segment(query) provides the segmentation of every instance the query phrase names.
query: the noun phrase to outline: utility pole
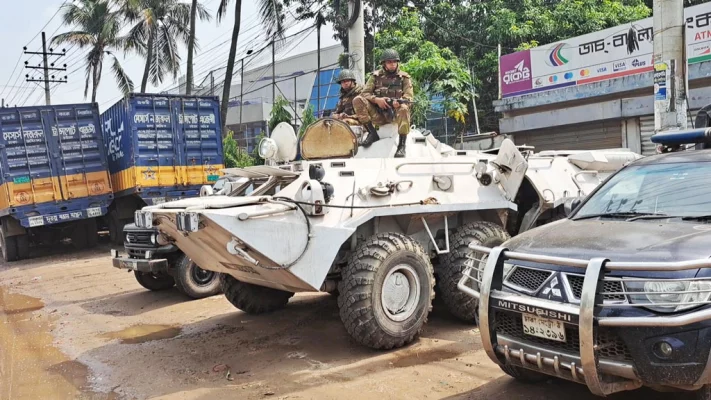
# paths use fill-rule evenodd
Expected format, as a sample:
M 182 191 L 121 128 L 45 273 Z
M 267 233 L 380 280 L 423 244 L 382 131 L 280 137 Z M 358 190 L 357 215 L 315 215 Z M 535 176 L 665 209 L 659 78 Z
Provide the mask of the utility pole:
M 239 120 L 240 126 L 240 131 L 242 131 L 242 111 L 243 107 L 244 83 L 244 61 L 246 57 L 246 56 L 241 58 L 241 68 L 240 73 L 241 71 L 240 86 L 240 116 Z M 246 52 L 247 56 L 251 55 L 253 51 L 251 49 Z
M 354 72 L 356 75 L 358 83 L 364 83 L 365 73 L 365 31 L 362 0 L 349 0 L 350 7 L 349 14 L 358 9 L 358 15 L 353 26 L 350 27 L 348 34 L 348 50 L 350 54 L 354 56 L 355 65 Z
M 51 105 L 50 90 L 50 83 L 67 83 L 67 75 L 62 79 L 56 79 L 54 75 L 52 75 L 50 80 L 50 71 L 66 71 L 67 64 L 64 64 L 62 68 L 55 68 L 53 63 L 49 64 L 48 57 L 53 56 L 62 57 L 66 56 L 66 51 L 64 48 L 61 53 L 54 53 L 52 47 L 47 52 L 46 37 L 45 32 L 42 32 L 42 52 L 31 52 L 27 51 L 27 47 L 24 47 L 24 54 L 31 55 L 42 55 L 44 61 L 36 66 L 31 66 L 28 61 L 25 61 L 25 68 L 37 70 L 41 69 L 44 73 L 44 79 L 30 78 L 30 74 L 26 74 L 26 82 L 43 82 L 44 84 L 46 105 Z
M 687 128 L 687 110 L 685 42 L 684 31 L 684 12 L 682 0 L 654 0 L 653 6 L 654 52 L 654 87 L 655 99 L 654 103 L 655 119 L 655 131 L 678 130 Z
M 275 61 L 275 42 L 273 39 L 272 44 L 272 103 L 274 106 L 276 99 L 276 88 Z
M 317 106 L 315 111 L 318 118 L 322 117 L 320 110 L 321 103 L 320 102 L 320 83 L 321 61 L 321 26 L 323 22 L 323 17 L 319 11 L 319 13 L 316 18 L 317 18 L 317 67 L 316 81 L 317 91 Z
M 476 134 L 480 134 L 480 129 L 478 117 L 478 113 L 476 103 L 476 95 L 474 83 L 474 76 L 473 69 L 470 68 L 471 88 L 472 100 L 473 109 L 476 127 Z M 463 143 L 463 134 L 462 136 L 462 145 Z
M 211 96 L 214 96 L 215 88 L 215 82 L 214 75 L 214 71 L 212 71 L 210 72 L 211 80 Z

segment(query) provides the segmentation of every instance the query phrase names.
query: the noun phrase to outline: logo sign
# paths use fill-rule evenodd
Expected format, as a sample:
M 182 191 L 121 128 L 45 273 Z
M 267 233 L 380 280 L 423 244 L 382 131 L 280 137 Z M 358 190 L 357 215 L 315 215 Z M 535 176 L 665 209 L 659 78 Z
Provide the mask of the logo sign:
M 30 196 L 28 192 L 22 191 L 20 191 L 15 194 L 15 201 L 20 204 L 26 204 L 30 202 Z
M 101 193 L 104 191 L 105 187 L 104 183 L 101 181 L 92 181 L 94 182 L 89 182 L 90 184 L 90 189 L 91 193 L 98 194 L 96 193 Z
M 598 74 L 599 73 L 602 73 L 607 72 L 607 67 L 601 67 L 597 69 Z
M 562 299 L 562 293 L 559 287 L 559 281 L 556 275 L 549 283 L 545 288 L 542 293 L 542 294 L 547 296 L 548 299 Z
M 526 91 L 532 89 L 533 81 L 531 71 L 530 52 L 524 51 L 505 56 L 501 58 L 501 72 L 502 94 L 508 94 Z
M 565 43 L 560 43 L 555 45 L 548 54 L 548 60 L 546 60 L 547 65 L 553 67 L 557 67 L 562 66 L 569 63 L 570 57 L 567 53 L 569 46 Z
M 542 318 L 547 318 L 575 324 L 578 324 L 578 315 L 568 313 L 520 303 L 507 300 L 492 299 L 492 305 L 494 308 L 521 313 L 535 315 Z
M 614 72 L 618 72 L 626 70 L 626 62 L 622 61 L 623 62 L 615 62 L 613 66 L 613 70 Z
M 634 68 L 638 68 L 646 66 L 647 62 L 646 61 L 642 61 L 638 59 L 634 59 L 631 64 Z

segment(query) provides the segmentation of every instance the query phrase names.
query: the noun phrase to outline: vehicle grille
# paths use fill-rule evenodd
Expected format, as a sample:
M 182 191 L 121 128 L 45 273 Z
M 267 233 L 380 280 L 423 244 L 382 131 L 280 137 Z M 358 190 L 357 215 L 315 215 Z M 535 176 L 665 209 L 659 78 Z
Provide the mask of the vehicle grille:
M 567 277 L 572 292 L 576 300 L 580 299 L 582 292 L 584 276 L 580 275 L 574 275 L 568 274 Z M 603 281 L 603 292 L 623 292 L 624 290 L 621 281 Z M 603 298 L 607 301 L 626 301 L 625 295 L 619 294 L 615 295 L 604 295 Z
M 580 351 L 579 344 L 579 331 L 577 326 L 565 324 L 566 336 L 566 343 L 559 342 L 524 334 L 522 319 L 520 314 L 501 311 L 496 310 L 494 313 L 496 324 L 496 332 L 521 341 L 543 347 L 552 351 L 561 351 L 579 355 Z M 613 332 L 604 328 L 598 328 L 596 343 L 599 347 L 598 354 L 600 358 L 627 361 L 632 360 L 631 354 L 622 340 Z
M 126 232 L 126 240 L 128 244 L 135 245 L 152 245 L 151 241 L 151 237 L 152 233 L 134 232 Z
M 548 278 L 551 276 L 552 272 L 526 268 L 517 266 L 514 269 L 506 279 L 505 283 L 517 286 L 533 292 L 538 291 Z

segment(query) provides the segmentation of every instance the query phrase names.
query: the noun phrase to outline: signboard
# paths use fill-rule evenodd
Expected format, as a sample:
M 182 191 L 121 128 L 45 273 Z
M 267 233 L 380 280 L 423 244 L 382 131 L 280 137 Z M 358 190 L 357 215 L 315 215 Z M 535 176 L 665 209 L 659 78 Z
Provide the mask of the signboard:
M 640 73 L 650 72 L 654 71 L 653 54 L 653 17 L 646 19 L 535 48 L 502 56 L 500 60 L 500 78 L 503 98 L 514 97 L 536 92 L 602 81 Z M 687 54 L 688 64 L 711 60 L 711 3 L 706 3 L 685 9 Z M 627 38 L 630 27 L 634 27 L 639 48 L 628 54 Z

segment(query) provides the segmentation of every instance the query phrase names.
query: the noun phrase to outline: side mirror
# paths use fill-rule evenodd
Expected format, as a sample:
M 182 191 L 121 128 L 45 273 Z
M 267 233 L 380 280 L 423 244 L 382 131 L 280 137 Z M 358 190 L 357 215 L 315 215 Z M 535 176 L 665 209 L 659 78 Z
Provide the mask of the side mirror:
M 584 198 L 582 197 L 572 197 L 574 198 L 569 198 L 565 200 L 563 205 L 564 207 L 564 213 L 566 217 L 569 217 L 573 212 L 582 202 Z

